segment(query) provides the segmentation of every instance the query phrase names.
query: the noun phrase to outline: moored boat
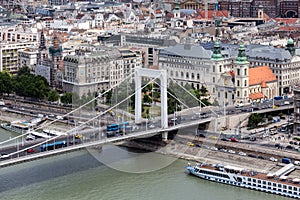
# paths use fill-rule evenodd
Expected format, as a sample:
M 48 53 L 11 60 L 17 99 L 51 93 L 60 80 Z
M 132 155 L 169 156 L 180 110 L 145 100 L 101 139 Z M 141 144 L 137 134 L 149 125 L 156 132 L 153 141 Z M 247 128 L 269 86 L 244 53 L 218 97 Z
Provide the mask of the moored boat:
M 189 165 L 185 167 L 188 173 L 203 179 L 221 183 L 254 190 L 261 191 L 293 198 L 300 198 L 300 179 L 293 177 L 288 177 L 287 174 L 291 173 L 295 168 L 294 164 L 289 164 L 280 169 L 274 173 L 266 173 L 253 171 L 233 166 L 218 164 L 213 165 L 211 164 L 201 163 L 194 166 Z
M 31 130 L 35 128 L 47 119 L 48 118 L 44 117 L 42 118 L 33 118 L 29 121 L 21 121 L 19 120 L 8 123 L 3 123 L 2 122 L 1 127 L 6 130 L 11 131 L 22 134 L 24 134 Z

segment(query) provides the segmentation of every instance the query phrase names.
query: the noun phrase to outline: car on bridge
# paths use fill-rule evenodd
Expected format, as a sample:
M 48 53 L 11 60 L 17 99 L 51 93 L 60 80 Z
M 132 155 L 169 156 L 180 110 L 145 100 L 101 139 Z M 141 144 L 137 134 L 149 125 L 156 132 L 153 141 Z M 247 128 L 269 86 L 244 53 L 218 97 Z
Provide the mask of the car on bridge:
M 25 151 L 28 153 L 34 153 L 36 151 L 32 148 L 28 149 Z
M 9 157 L 10 156 L 6 153 L 1 153 L 0 158 L 1 159 L 8 159 Z

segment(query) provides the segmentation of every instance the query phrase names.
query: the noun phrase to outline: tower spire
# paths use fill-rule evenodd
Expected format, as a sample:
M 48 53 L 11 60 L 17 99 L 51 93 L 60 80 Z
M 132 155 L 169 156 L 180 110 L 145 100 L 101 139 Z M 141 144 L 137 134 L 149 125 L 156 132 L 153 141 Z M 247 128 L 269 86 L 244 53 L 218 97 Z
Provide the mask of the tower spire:
M 40 50 L 46 50 L 46 45 L 44 33 L 42 28 L 40 39 L 39 51 Z

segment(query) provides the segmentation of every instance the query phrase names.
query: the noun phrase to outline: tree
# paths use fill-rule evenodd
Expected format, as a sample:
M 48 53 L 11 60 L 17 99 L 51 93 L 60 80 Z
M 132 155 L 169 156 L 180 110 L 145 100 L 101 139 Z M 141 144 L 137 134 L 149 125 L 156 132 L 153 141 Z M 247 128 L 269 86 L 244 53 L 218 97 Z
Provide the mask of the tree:
M 143 99 L 144 104 L 145 103 L 149 103 L 148 104 L 152 103 L 152 99 L 148 96 L 150 95 L 144 94 Z
M 203 85 L 202 85 L 200 89 L 200 95 L 202 96 L 206 96 L 208 92 L 207 88 Z
M 5 72 L 0 72 L 0 93 L 6 93 L 8 94 L 12 92 L 13 90 L 13 82 L 12 78 L 9 73 Z
M 59 99 L 59 95 L 57 91 L 55 90 L 51 90 L 48 95 L 48 101 L 53 102 L 60 100 Z
M 64 104 L 72 104 L 73 97 L 73 93 L 69 92 L 65 93 L 61 96 L 61 102 Z
M 260 114 L 256 113 L 252 113 L 249 117 L 248 122 L 248 127 L 254 128 L 258 126 L 259 123 L 263 122 L 263 118 Z

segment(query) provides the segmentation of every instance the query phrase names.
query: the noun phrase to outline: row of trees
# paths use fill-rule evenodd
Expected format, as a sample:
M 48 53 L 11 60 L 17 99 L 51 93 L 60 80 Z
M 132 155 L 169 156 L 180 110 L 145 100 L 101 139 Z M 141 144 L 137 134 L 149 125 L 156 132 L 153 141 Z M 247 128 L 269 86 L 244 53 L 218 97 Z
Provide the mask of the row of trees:
M 56 90 L 51 90 L 48 82 L 46 78 L 42 76 L 38 75 L 34 75 L 30 73 L 30 69 L 27 67 L 22 67 L 16 75 L 12 75 L 5 71 L 0 72 L 0 92 L 3 96 L 3 94 L 15 94 L 19 96 L 32 98 L 37 99 L 47 99 L 53 102 L 57 101 L 60 99 L 62 103 L 68 104 L 72 103 L 72 99 L 73 93 L 65 93 L 60 97 Z

